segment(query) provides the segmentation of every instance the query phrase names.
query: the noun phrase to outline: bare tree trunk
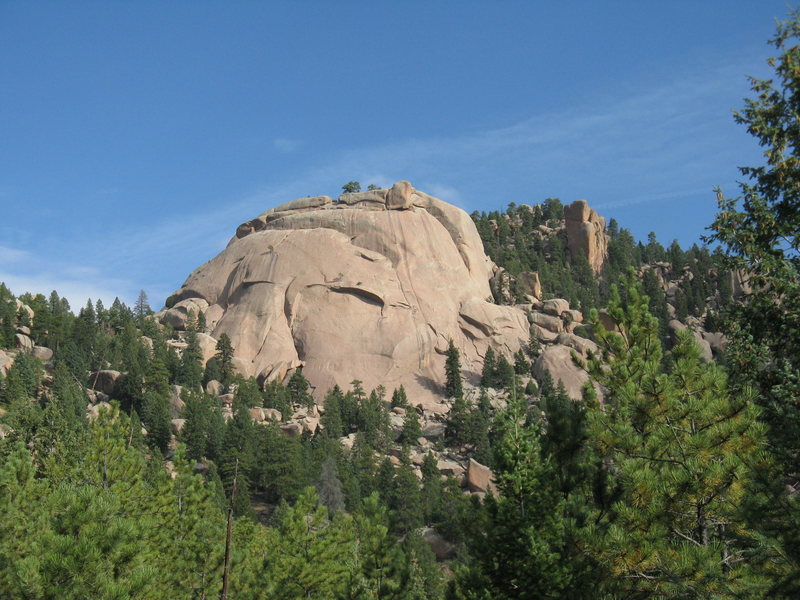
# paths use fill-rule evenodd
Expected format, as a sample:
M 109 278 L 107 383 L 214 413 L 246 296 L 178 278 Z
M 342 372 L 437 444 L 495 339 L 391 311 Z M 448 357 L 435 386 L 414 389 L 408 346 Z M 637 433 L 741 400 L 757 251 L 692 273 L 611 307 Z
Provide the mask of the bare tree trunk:
M 229 505 L 227 520 L 227 527 L 225 553 L 224 561 L 223 582 L 222 590 L 220 600 L 228 600 L 228 590 L 229 584 L 231 551 L 232 533 L 233 509 L 237 487 L 238 465 L 238 457 L 236 460 L 231 497 Z

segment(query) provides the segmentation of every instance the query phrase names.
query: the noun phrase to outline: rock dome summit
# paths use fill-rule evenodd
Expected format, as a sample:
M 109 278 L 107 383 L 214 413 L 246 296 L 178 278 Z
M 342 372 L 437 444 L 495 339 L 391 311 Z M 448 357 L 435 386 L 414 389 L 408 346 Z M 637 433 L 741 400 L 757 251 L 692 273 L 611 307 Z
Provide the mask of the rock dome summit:
M 189 312 L 204 313 L 209 332 L 216 339 L 225 332 L 233 343 L 238 371 L 263 381 L 281 379 L 301 365 L 318 398 L 336 383 L 345 389 L 354 378 L 363 381 L 366 390 L 382 384 L 389 390 L 404 385 L 413 404 L 436 402 L 444 381 L 445 354 L 451 338 L 461 352 L 464 377 L 477 381 L 486 349 L 490 346 L 509 355 L 529 340 L 529 323 L 523 309 L 493 304 L 490 281 L 496 268 L 486 255 L 473 221 L 465 211 L 415 189 L 404 180 L 387 189 L 344 194 L 335 200 L 327 196 L 306 197 L 282 204 L 239 226 L 234 237 L 219 255 L 193 272 L 167 303 L 168 309 L 158 314 L 161 321 L 182 330 Z

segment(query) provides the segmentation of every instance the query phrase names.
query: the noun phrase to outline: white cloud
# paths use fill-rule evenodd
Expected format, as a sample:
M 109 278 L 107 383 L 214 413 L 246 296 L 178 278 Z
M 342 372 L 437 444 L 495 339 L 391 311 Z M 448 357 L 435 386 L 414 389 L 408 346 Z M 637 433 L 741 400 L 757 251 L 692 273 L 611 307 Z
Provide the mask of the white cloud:
M 136 297 L 131 292 L 131 281 L 116 279 L 81 279 L 65 277 L 53 272 L 41 271 L 28 275 L 22 275 L 0 271 L 0 280 L 17 296 L 26 292 L 42 294 L 47 298 L 54 289 L 58 292 L 59 296 L 67 298 L 74 312 L 86 305 L 87 300 L 95 301 L 99 299 L 107 306 L 117 297 L 131 306 Z
M 718 166 L 741 164 L 733 158 L 740 149 L 731 147 L 724 124 L 733 125 L 728 112 L 747 92 L 742 74 L 754 69 L 742 64 L 706 70 L 637 94 L 627 90 L 603 102 L 590 98 L 585 103 L 527 119 L 511 125 L 458 136 L 413 139 L 346 150 L 308 167 L 292 180 L 275 181 L 232 199 L 223 197 L 212 207 L 157 220 L 146 227 L 117 228 L 82 240 L 69 240 L 59 247 L 57 256 L 44 256 L 0 245 L 0 280 L 5 280 L 15 292 L 59 290 L 77 308 L 90 297 L 111 301 L 116 295 L 131 303 L 141 287 L 148 291 L 154 309 L 195 268 L 218 253 L 234 233 L 237 225 L 280 203 L 309 194 L 337 194 L 344 181 L 354 179 L 388 188 L 397 179 L 407 179 L 427 192 L 468 210 L 498 208 L 509 201 L 531 203 L 552 195 L 568 201 L 583 197 L 599 208 L 615 208 L 648 203 L 661 203 L 711 195 L 711 191 Z M 282 152 L 295 152 L 303 142 L 284 138 L 272 142 Z
M 0 245 L 0 263 L 4 263 L 6 264 L 19 262 L 29 258 L 30 255 L 27 251 L 6 246 Z

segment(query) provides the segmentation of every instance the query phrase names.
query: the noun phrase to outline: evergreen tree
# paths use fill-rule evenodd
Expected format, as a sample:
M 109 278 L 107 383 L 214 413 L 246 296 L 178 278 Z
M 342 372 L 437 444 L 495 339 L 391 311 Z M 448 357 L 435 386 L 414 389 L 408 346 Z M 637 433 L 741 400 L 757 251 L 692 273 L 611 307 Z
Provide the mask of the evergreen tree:
M 336 460 L 335 456 L 328 456 L 322 464 L 320 475 L 316 487 L 320 503 L 327 508 L 331 516 L 344 509 L 344 495 L 342 489 L 342 483 L 339 478 Z
M 302 373 L 302 367 L 298 367 L 292 375 L 287 386 L 293 404 L 306 407 L 310 409 L 314 406 L 314 401 L 309 391 L 309 383 Z
M 184 349 L 181 357 L 179 370 L 177 380 L 179 384 L 193 389 L 197 389 L 201 386 L 203 378 L 203 373 L 202 356 L 197 336 L 197 332 L 194 328 L 190 328 L 187 333 L 186 338 L 187 345 Z
M 743 125 L 764 149 L 764 165 L 739 169 L 747 180 L 739 184 L 741 197 L 728 199 L 717 189 L 719 209 L 709 239 L 721 244 L 725 252 L 724 266 L 747 283 L 753 291 L 729 309 L 729 318 L 724 328 L 729 340 L 725 353 L 735 390 L 755 387 L 775 467 L 764 464 L 754 471 L 767 498 L 751 516 L 761 530 L 781 543 L 781 553 L 791 565 L 791 572 L 775 586 L 773 593 L 780 598 L 800 596 L 800 501 L 796 494 L 786 494 L 785 485 L 795 486 L 800 470 L 800 293 L 800 209 L 797 201 L 800 181 L 798 130 L 800 99 L 800 43 L 800 11 L 794 8 L 784 22 L 778 23 L 776 35 L 770 42 L 779 54 L 767 61 L 775 76 L 767 80 L 750 79 L 753 97 L 745 100 L 745 108 L 733 114 L 736 122 Z
M 409 407 L 407 408 L 400 437 L 400 441 L 405 444 L 414 445 L 417 443 L 417 439 L 422 436 L 422 431 L 419 419 L 419 415 L 415 407 Z
M 459 352 L 451 339 L 448 347 L 445 368 L 446 380 L 445 389 L 447 397 L 452 397 L 459 398 L 463 396 L 463 392 L 461 374 L 460 357 Z
M 133 313 L 136 320 L 137 326 L 141 329 L 144 325 L 145 318 L 153 314 L 153 312 L 149 304 L 147 295 L 144 290 L 140 290 L 138 297 L 134 305 Z
M 223 385 L 227 389 L 233 379 L 233 368 L 232 363 L 234 351 L 231 341 L 226 333 L 222 333 L 217 342 L 216 349 L 217 347 L 216 359 L 218 362 L 220 378 L 219 380 Z
M 477 525 L 468 542 L 470 561 L 457 571 L 450 594 L 450 598 L 468 598 L 523 599 L 573 597 L 571 567 L 566 555 L 567 528 L 563 516 L 563 499 L 552 484 L 552 467 L 541 458 L 538 432 L 535 426 L 527 425 L 520 407 L 512 405 L 509 411 L 503 414 L 498 424 L 502 439 L 496 448 L 495 472 L 500 493 L 499 498 L 488 497 L 485 521 Z
M 404 387 L 401 385 L 399 388 L 395 389 L 392 395 L 391 402 L 391 407 L 394 408 L 394 407 L 407 408 L 409 405 L 408 399 Z
M 345 397 L 337 384 L 326 395 L 324 403 L 325 410 L 321 418 L 320 422 L 327 435 L 333 438 L 338 438 L 344 435 L 344 429 L 342 415 L 342 403 Z
M 485 352 L 481 380 L 481 386 L 486 387 L 492 387 L 495 382 L 495 375 L 496 371 L 495 356 L 494 350 L 490 346 Z
M 750 394 L 731 394 L 721 368 L 702 362 L 691 335 L 682 331 L 672 353 L 669 369 L 663 367 L 657 320 L 648 312 L 648 300 L 631 276 L 627 282 L 627 304 L 624 308 L 615 287 L 608 311 L 621 330 L 619 334 L 604 330 L 595 316 L 591 319 L 604 360 L 594 359 L 588 364 L 592 375 L 607 391 L 604 408 L 594 404 L 588 415 L 589 435 L 603 459 L 614 465 L 615 483 L 620 489 L 620 498 L 599 516 L 599 531 L 606 530 L 591 541 L 599 562 L 610 565 L 617 578 L 616 584 L 625 597 L 733 597 L 756 592 L 748 587 L 759 583 L 750 569 L 757 556 L 748 554 L 754 542 L 738 513 L 748 479 L 747 461 L 756 454 L 762 436 Z

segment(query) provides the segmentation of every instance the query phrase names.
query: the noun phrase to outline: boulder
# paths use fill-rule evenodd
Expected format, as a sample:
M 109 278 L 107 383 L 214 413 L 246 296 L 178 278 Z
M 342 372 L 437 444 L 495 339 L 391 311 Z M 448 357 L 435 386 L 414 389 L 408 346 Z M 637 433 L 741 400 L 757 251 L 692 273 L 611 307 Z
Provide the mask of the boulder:
M 701 334 L 704 340 L 709 343 L 709 344 L 715 356 L 716 355 L 724 351 L 727 343 L 727 340 L 724 334 L 719 332 L 709 332 L 703 331 Z
M 0 350 L 0 375 L 1 373 L 4 377 L 13 364 L 14 358 L 2 350 Z
M 153 343 L 154 345 L 153 339 L 147 336 L 140 336 L 139 339 L 143 346 L 144 346 L 150 351 L 154 350 L 153 349 Z
M 99 415 L 101 411 L 112 411 L 112 406 L 107 402 L 97 402 L 99 403 L 88 406 L 86 411 L 87 419 L 90 421 L 94 421 Z
M 542 298 L 542 291 L 540 279 L 537 272 L 522 272 L 517 277 L 517 282 L 521 292 L 526 295 L 538 299 Z
M 531 312 L 528 317 L 531 324 L 536 325 L 546 330 L 556 334 L 564 330 L 563 320 L 559 317 L 545 314 L 538 312 Z
M 558 333 L 550 331 L 536 324 L 532 323 L 530 327 L 531 333 L 539 342 L 546 343 L 554 343 L 558 336 Z
M 222 383 L 216 380 L 210 380 L 206 385 L 206 393 L 212 396 L 221 396 L 224 390 Z
M 222 406 L 232 407 L 234 398 L 234 394 L 230 393 L 224 394 L 219 396 L 219 399 Z
M 464 211 L 414 189 L 408 182 L 398 182 L 392 189 L 342 195 L 337 202 L 301 199 L 269 210 L 240 227 L 224 251 L 191 274 L 181 289 L 172 295 L 161 319 L 180 329 L 191 302 L 205 310 L 210 335 L 217 340 L 225 332 L 235 348 L 235 367 L 244 377 L 255 376 L 260 383 L 283 379 L 291 370 L 301 366 L 318 402 L 335 383 L 345 390 L 353 379 L 362 379 L 364 389 L 405 387 L 409 397 L 421 402 L 436 400 L 444 382 L 446 351 L 450 338 L 460 351 L 464 378 L 479 379 L 483 356 L 488 348 L 509 356 L 529 340 L 529 327 L 522 308 L 492 304 L 490 284 L 494 270 L 471 218 Z
M 169 407 L 170 416 L 174 419 L 180 416 L 185 406 L 185 403 L 181 397 L 182 391 L 183 390 L 182 386 L 176 385 L 172 385 L 170 390 Z
M 585 382 L 589 381 L 589 376 L 585 371 L 574 364 L 571 357 L 572 349 L 566 346 L 557 345 L 544 348 L 534 364 L 533 369 L 534 374 L 540 383 L 545 373 L 549 372 L 555 384 L 563 383 L 567 393 L 570 397 L 576 400 L 582 399 L 582 389 Z
M 564 213 L 568 248 L 573 259 L 577 259 L 581 254 L 585 256 L 595 273 L 600 273 L 607 255 L 607 249 L 608 239 L 605 233 L 605 219 L 587 205 L 586 200 L 578 200 L 564 207 Z
M 202 363 L 204 368 L 208 361 L 216 355 L 217 351 L 216 345 L 218 341 L 206 333 L 198 333 L 196 337 L 202 358 Z
M 35 313 L 31 307 L 21 301 L 18 299 L 15 301 L 17 314 L 21 310 L 26 313 L 28 318 L 30 322 L 33 322 L 35 315 Z
M 598 312 L 598 316 L 599 324 L 603 326 L 607 331 L 619 332 L 619 327 L 614 318 L 610 315 L 603 309 Z
M 386 208 L 393 210 L 406 210 L 412 208 L 413 204 L 412 194 L 414 190 L 412 185 L 407 181 L 397 181 L 388 192 L 386 199 Z
M 459 479 L 463 477 L 466 469 L 456 461 L 445 457 L 440 457 L 437 463 L 437 467 L 442 475 L 455 477 Z
M 687 329 L 687 326 L 681 322 L 675 319 L 668 321 L 668 327 L 670 331 L 674 333 L 679 331 L 683 331 Z
M 422 431 L 423 437 L 432 440 L 436 440 L 443 437 L 445 433 L 446 426 L 444 422 L 439 422 L 433 421 L 429 422 L 422 427 Z
M 296 422 L 292 422 L 280 425 L 280 429 L 286 434 L 290 437 L 300 437 L 303 431 L 303 427 L 300 423 Z
M 31 336 L 31 330 L 29 327 L 25 326 L 17 326 L 16 328 L 16 332 L 29 337 Z
M 315 435 L 320 428 L 320 419 L 317 417 L 307 416 L 300 420 L 300 424 L 302 425 L 304 431 L 308 431 L 311 435 Z
M 456 545 L 448 541 L 434 529 L 430 527 L 426 527 L 421 530 L 422 536 L 425 541 L 430 547 L 439 562 L 450 559 L 456 555 L 457 549 Z
M 339 196 L 338 203 L 347 205 L 349 207 L 356 207 L 365 210 L 386 210 L 386 206 L 387 190 L 382 189 L 370 190 L 343 194 Z
M 697 331 L 693 331 L 692 333 L 696 343 L 700 351 L 702 361 L 707 363 L 713 361 L 713 352 L 710 343 L 705 339 L 701 333 Z
M 93 390 L 99 391 L 111 397 L 115 396 L 117 389 L 122 377 L 122 373 L 115 370 L 100 370 L 90 374 L 86 386 Z
M 175 418 L 171 420 L 171 426 L 173 435 L 178 435 L 184 426 L 187 420 L 180 418 Z
M 191 313 L 195 319 L 209 307 L 209 303 L 201 297 L 194 297 L 182 300 L 178 302 L 168 310 L 164 311 L 160 318 L 160 322 L 164 325 L 170 324 L 176 330 L 185 330 Z
M 276 409 L 270 408 L 263 408 L 264 421 L 269 420 L 277 422 L 282 422 L 282 416 L 281 412 Z
M 251 415 L 252 420 L 258 423 L 261 423 L 265 421 L 264 409 L 260 407 L 254 407 L 249 409 L 250 417 Z
M 356 433 L 352 433 L 339 439 L 340 445 L 346 450 L 352 450 L 355 441 Z
M 549 315 L 555 316 L 560 318 L 563 313 L 570 310 L 568 300 L 558 298 L 556 299 L 545 300 L 542 304 L 542 312 Z
M 15 336 L 16 348 L 24 352 L 29 352 L 33 350 L 34 345 L 32 339 L 26 335 L 22 333 L 16 333 Z
M 497 493 L 492 470 L 488 467 L 470 458 L 469 461 L 466 474 L 466 484 L 468 489 L 474 492 L 479 491 L 483 492 L 492 491 L 496 496 Z
M 575 350 L 585 358 L 590 351 L 596 354 L 598 354 L 599 348 L 597 344 L 591 340 L 569 333 L 564 332 L 558 335 L 557 343 L 563 346 L 566 346 Z

